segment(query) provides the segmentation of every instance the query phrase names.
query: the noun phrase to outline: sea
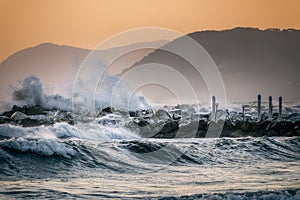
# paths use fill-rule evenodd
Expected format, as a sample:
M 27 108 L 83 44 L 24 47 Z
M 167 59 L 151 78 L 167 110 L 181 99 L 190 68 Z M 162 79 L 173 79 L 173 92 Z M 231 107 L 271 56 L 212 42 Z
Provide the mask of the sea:
M 272 137 L 216 138 L 186 138 L 164 139 L 143 138 L 133 131 L 118 125 L 103 125 L 91 122 L 81 122 L 73 126 L 66 123 L 59 122 L 51 126 L 25 127 L 9 124 L 0 124 L 0 199 L 146 199 L 279 199 L 300 199 L 300 137 Z
M 0 199 L 119 199 L 248 199 L 300 199 L 300 137 L 255 137 L 233 138 L 184 138 L 164 139 L 144 138 L 136 131 L 121 124 L 100 123 L 96 119 L 88 120 L 83 119 L 74 125 L 58 121 L 51 126 L 47 125 L 28 127 L 6 123 L 0 125 Z M 36 76 L 28 76 L 12 94 L 14 102 L 10 102 L 19 105 L 33 105 L 40 104 L 44 107 L 49 108 L 57 107 L 68 111 L 71 100 L 55 95 L 46 95 L 42 90 L 42 84 Z M 288 107 L 285 101 L 284 114 L 299 119 L 300 108 L 299 103 Z M 241 113 L 241 105 L 230 107 L 229 112 L 234 113 Z M 198 111 L 209 112 L 209 107 L 202 107 Z M 256 111 L 249 110 L 250 115 L 256 116 Z M 140 98 L 136 98 L 138 103 L 145 104 Z

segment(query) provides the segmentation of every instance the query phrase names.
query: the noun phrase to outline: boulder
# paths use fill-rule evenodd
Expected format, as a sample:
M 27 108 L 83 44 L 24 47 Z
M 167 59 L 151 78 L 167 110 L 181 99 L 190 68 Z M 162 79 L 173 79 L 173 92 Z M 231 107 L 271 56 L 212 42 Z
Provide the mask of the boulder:
M 242 130 L 246 132 L 249 132 L 253 129 L 252 128 L 251 122 L 245 121 L 240 121 L 237 125 L 239 130 Z
M 206 137 L 207 133 L 207 130 L 208 126 L 207 121 L 203 120 L 199 120 L 198 125 L 198 129 L 196 135 L 196 137 L 201 138 L 202 138 Z
M 101 110 L 103 111 L 101 112 L 106 113 L 113 113 L 114 109 L 111 107 L 107 107 Z
M 149 125 L 149 122 L 145 120 L 142 120 L 138 122 L 138 126 L 143 127 Z
M 227 120 L 228 121 L 224 121 L 226 122 L 224 123 L 221 135 L 221 137 L 230 137 L 233 132 L 237 131 L 237 126 L 234 124 Z
M 10 118 L 5 116 L 0 116 L 0 124 L 8 123 L 10 120 Z
M 45 125 L 52 125 L 54 124 L 54 120 L 50 119 L 41 119 L 29 118 L 25 118 L 27 119 L 22 119 L 24 120 L 20 121 L 20 125 L 24 126 L 25 127 L 31 127 Z
M 13 113 L 10 118 L 11 119 L 15 121 L 20 121 L 25 119 L 29 117 L 25 114 L 21 112 L 17 111 Z
M 38 105 L 34 106 L 27 106 L 19 107 L 15 105 L 14 105 L 10 111 L 7 111 L 2 114 L 4 116 L 10 117 L 12 114 L 18 111 L 23 113 L 27 115 L 46 115 L 48 110 L 50 109 L 47 109 L 43 107 Z
M 75 124 L 75 122 L 74 118 L 70 112 L 63 111 L 59 110 L 58 110 L 54 113 L 53 118 L 53 120 L 59 122 L 66 122 L 70 124 L 71 125 Z
M 179 128 L 178 123 L 177 123 L 174 121 L 169 121 L 167 122 L 166 122 L 162 128 L 158 133 L 153 136 L 155 138 L 173 138 L 175 137 L 177 132 Z
M 167 111 L 163 109 L 159 109 L 159 110 L 155 112 L 154 117 L 155 118 L 159 120 L 165 120 L 163 121 L 173 120 L 172 116 Z
M 250 135 L 246 132 L 247 131 L 242 130 L 238 130 L 230 134 L 230 137 L 246 137 Z

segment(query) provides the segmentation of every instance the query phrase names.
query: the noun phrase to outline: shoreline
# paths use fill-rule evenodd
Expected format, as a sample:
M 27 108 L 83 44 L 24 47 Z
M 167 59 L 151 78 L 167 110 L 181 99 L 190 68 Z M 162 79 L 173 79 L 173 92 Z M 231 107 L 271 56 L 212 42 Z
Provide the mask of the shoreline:
M 272 120 L 266 119 L 262 119 L 258 122 L 253 120 L 227 119 L 220 119 L 215 122 L 209 119 L 209 115 L 188 121 L 177 116 L 172 116 L 168 111 L 160 109 L 151 117 L 130 117 L 127 112 L 126 118 L 130 121 L 123 126 L 126 128 L 137 131 L 141 137 L 150 138 L 206 138 L 229 137 L 235 138 L 238 137 L 261 137 L 266 136 L 270 137 L 275 136 L 281 136 L 285 137 L 300 136 L 300 120 L 297 120 L 297 113 L 291 114 L 296 120 L 287 120 L 285 119 L 280 121 L 276 118 Z M 111 108 L 106 108 L 90 117 L 85 121 L 81 119 L 74 113 L 57 109 L 47 109 L 40 106 L 22 106 L 24 107 L 13 106 L 12 110 L 1 113 L 0 116 L 0 124 L 10 124 L 23 127 L 51 126 L 59 122 L 65 122 L 73 126 L 79 121 L 84 123 L 88 123 L 93 120 L 98 119 L 97 123 L 103 124 L 105 126 L 113 126 L 118 124 L 126 114 L 125 112 L 121 113 Z

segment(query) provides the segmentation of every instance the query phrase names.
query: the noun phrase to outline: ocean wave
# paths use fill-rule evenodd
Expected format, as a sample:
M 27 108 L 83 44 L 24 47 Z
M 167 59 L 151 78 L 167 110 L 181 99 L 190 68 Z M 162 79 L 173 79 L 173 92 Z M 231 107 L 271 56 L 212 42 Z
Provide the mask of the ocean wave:
M 98 168 L 116 172 L 138 173 L 146 173 L 171 166 L 238 166 L 242 164 L 257 163 L 271 163 L 276 161 L 283 162 L 298 162 L 300 159 L 300 137 L 267 137 L 257 138 L 253 137 L 237 138 L 203 138 L 171 139 L 160 139 L 140 138 L 137 134 L 119 126 L 106 126 L 96 123 L 80 123 L 75 126 L 72 126 L 66 123 L 57 123 L 52 126 L 28 127 L 23 127 L 6 124 L 0 125 L 0 160 L 5 161 L 0 163 L 0 168 L 13 174 L 18 174 L 17 170 L 26 163 L 26 168 L 33 170 L 42 166 L 38 159 L 42 159 L 48 162 L 47 168 L 51 169 L 57 163 L 62 163 L 61 167 L 66 169 L 70 166 L 80 169 Z M 10 166 L 14 166 L 12 170 Z
M 79 132 L 82 139 L 94 141 L 102 141 L 121 140 L 127 140 L 138 139 L 140 138 L 137 133 L 134 132 L 122 126 L 118 125 L 111 125 L 107 126 L 99 124 L 96 119 L 96 121 L 92 123 L 80 123 L 76 125 L 77 129 Z
M 182 165 L 191 164 L 200 165 L 229 164 L 227 163 L 236 164 L 257 161 L 271 161 L 278 160 L 286 162 L 292 162 L 300 160 L 300 137 L 286 138 L 251 138 L 251 137 L 240 139 L 225 138 L 211 139 L 171 139 L 167 140 L 147 139 L 134 139 L 130 138 L 118 140 L 105 140 L 93 137 L 93 139 L 88 135 L 84 137 L 77 137 L 61 139 L 56 137 L 44 135 L 41 137 L 35 137 L 33 133 L 33 137 L 20 137 L 18 138 L 12 137 L 8 139 L 0 140 L 0 157 L 3 159 L 8 158 L 9 153 L 6 152 L 7 149 L 14 150 L 24 153 L 29 152 L 44 156 L 58 155 L 68 159 L 72 158 L 75 162 L 85 160 L 86 164 L 90 161 L 117 163 L 119 165 L 120 160 L 129 163 L 134 161 L 136 166 L 146 166 L 147 164 Z M 62 136 L 69 136 L 69 133 Z
M 165 161 L 166 164 L 168 161 L 173 160 L 173 165 L 184 164 L 195 164 L 199 165 L 206 164 L 212 165 L 218 163 L 232 163 L 230 164 L 253 161 L 254 159 L 259 160 L 273 160 L 278 159 L 282 161 L 295 161 L 300 160 L 300 146 L 299 137 L 287 138 L 270 138 L 266 137 L 262 138 L 255 138 L 249 137 L 247 138 L 241 138 L 235 139 L 229 138 L 182 140 L 165 140 L 159 141 L 155 140 L 131 141 L 121 142 L 121 147 L 131 152 L 135 156 L 144 158 L 151 157 L 153 162 L 156 160 Z
M 3 138 L 17 138 L 24 137 L 31 138 L 29 137 L 40 138 L 65 138 L 72 137 L 79 138 L 80 136 L 76 127 L 70 125 L 66 123 L 57 123 L 52 126 L 47 126 L 25 127 L 8 124 L 1 124 L 0 127 L 0 139 Z
M 56 123 L 52 126 L 46 126 L 46 125 L 31 127 L 25 127 L 9 124 L 0 124 L 0 139 L 19 138 L 23 137 L 30 138 L 50 138 L 54 139 L 57 138 L 61 139 L 72 138 L 79 138 L 87 140 L 98 141 L 107 141 L 117 139 L 136 139 L 140 138 L 136 133 L 129 130 L 123 127 L 117 125 L 111 126 L 104 126 L 96 122 L 86 123 L 79 123 L 75 126 L 70 125 L 64 122 Z
M 197 194 L 188 196 L 174 197 L 162 197 L 157 199 L 164 200 L 170 200 L 168 199 L 177 200 L 191 200 L 195 199 L 202 200 L 221 200 L 225 199 L 244 200 L 254 200 L 252 199 L 259 200 L 271 199 L 274 200 L 296 200 L 300 199 L 300 189 L 287 189 L 285 190 L 271 191 L 265 190 L 267 191 L 248 192 L 242 193 L 231 193 L 233 192 L 214 194 Z
M 71 148 L 62 143 L 59 142 L 53 139 L 30 139 L 20 138 L 14 139 L 16 138 L 12 138 L 4 141 L 0 141 L 0 148 L 4 149 L 8 149 L 20 151 L 24 153 L 28 152 L 32 152 L 43 156 L 49 156 L 56 155 L 64 157 L 69 159 L 73 156 L 75 155 L 75 151 Z

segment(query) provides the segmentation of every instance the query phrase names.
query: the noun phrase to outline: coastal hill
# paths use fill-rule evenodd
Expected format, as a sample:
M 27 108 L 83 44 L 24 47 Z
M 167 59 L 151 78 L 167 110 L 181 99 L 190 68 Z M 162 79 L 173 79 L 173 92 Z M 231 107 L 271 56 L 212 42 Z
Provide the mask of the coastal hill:
M 202 45 L 212 58 L 218 67 L 220 71 L 224 81 L 227 97 L 230 102 L 242 102 L 254 100 L 259 93 L 263 95 L 267 101 L 267 96 L 272 95 L 277 98 L 277 96 L 283 96 L 286 101 L 299 102 L 300 100 L 300 84 L 300 58 L 299 54 L 300 50 L 300 31 L 292 29 L 284 30 L 273 29 L 261 30 L 254 28 L 235 28 L 230 30 L 216 31 L 206 31 L 196 32 L 187 34 Z M 161 50 L 157 50 L 135 64 L 133 67 L 143 64 L 157 62 L 172 67 L 188 78 L 194 86 L 198 86 L 196 91 L 199 99 L 205 102 L 210 102 L 208 91 L 202 77 L 197 75 L 190 64 L 183 59 L 170 53 Z M 179 38 L 167 45 L 178 42 Z M 155 94 L 149 94 L 149 96 L 155 96 Z
M 228 99 L 231 102 L 238 102 L 253 101 L 259 92 L 265 98 L 270 95 L 276 97 L 280 95 L 287 101 L 300 102 L 300 81 L 299 77 L 300 73 L 300 31 L 291 29 L 287 30 L 269 29 L 265 30 L 261 30 L 253 28 L 235 28 L 230 30 L 214 31 L 206 31 L 196 32 L 188 34 L 202 45 L 213 59 L 222 74 Z M 4 86 L 14 85 L 16 81 L 21 80 L 26 76 L 32 74 L 37 75 L 48 89 L 60 93 L 66 83 L 71 83 L 78 68 L 90 50 L 62 45 L 57 45 L 49 43 L 46 43 L 19 51 L 9 57 L 1 63 L 0 72 L 0 92 L 6 92 Z M 201 77 L 197 76 L 186 61 L 169 53 L 158 50 L 152 53 L 149 49 L 144 51 L 139 51 L 134 58 L 130 57 L 128 61 L 120 59 L 116 67 L 116 74 L 127 71 L 138 65 L 151 62 L 161 63 L 172 67 L 187 77 L 193 85 L 197 86 L 196 92 L 199 99 L 203 102 L 210 102 L 210 98 L 206 86 Z M 118 48 L 106 50 L 100 50 L 101 57 L 109 58 L 109 51 L 116 51 Z M 159 92 L 150 92 L 148 96 L 156 97 L 159 93 L 158 99 L 161 97 Z M 119 49 L 124 49 L 129 47 L 119 47 Z M 142 59 L 140 62 L 131 62 Z M 99 62 L 106 63 L 105 59 Z M 1 99 L 5 98 L 1 94 Z
M 0 111 L 1 109 L 1 101 L 5 102 L 10 100 L 10 87 L 13 87 L 26 77 L 32 75 L 37 76 L 43 84 L 45 90 L 50 93 L 57 93 L 65 96 L 69 95 L 65 93 L 72 91 L 71 87 L 79 67 L 91 50 L 74 47 L 70 46 L 53 44 L 51 43 L 43 43 L 36 46 L 21 50 L 10 56 L 0 64 Z M 113 73 L 119 73 L 125 68 L 130 66 L 154 50 L 155 49 L 144 49 L 130 53 L 127 57 L 122 57 L 110 65 L 110 69 L 114 70 Z M 125 52 L 132 48 L 139 48 L 146 43 L 136 43 L 127 46 L 123 46 L 102 50 L 95 50 L 93 53 L 100 57 L 96 64 L 102 65 L 105 64 L 111 60 L 111 56 L 119 52 Z M 167 42 L 165 41 L 153 41 L 148 45 L 159 46 Z

